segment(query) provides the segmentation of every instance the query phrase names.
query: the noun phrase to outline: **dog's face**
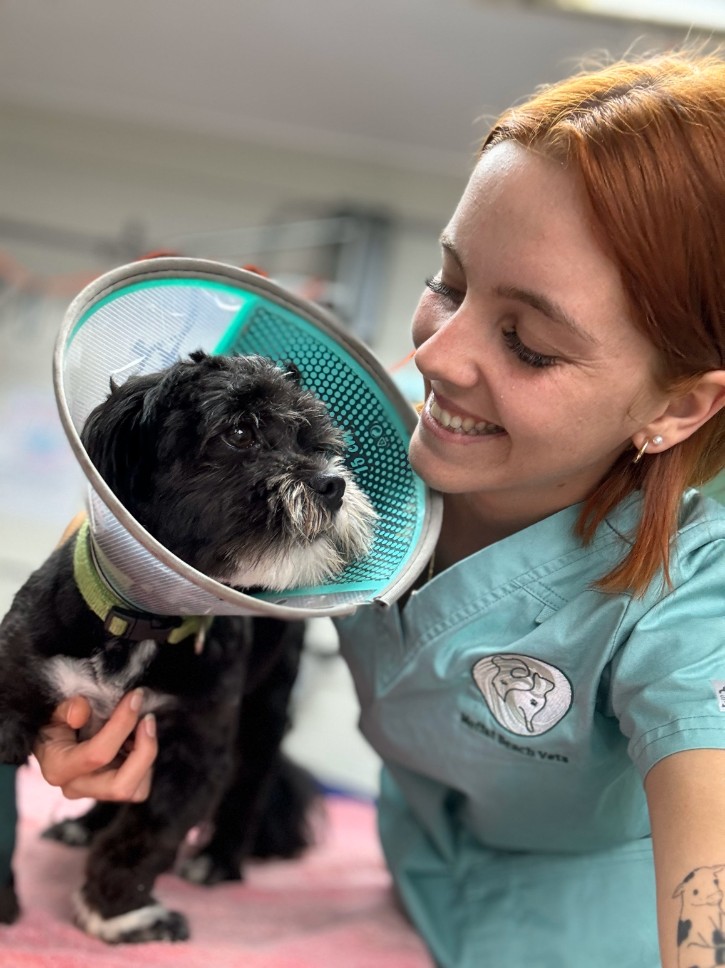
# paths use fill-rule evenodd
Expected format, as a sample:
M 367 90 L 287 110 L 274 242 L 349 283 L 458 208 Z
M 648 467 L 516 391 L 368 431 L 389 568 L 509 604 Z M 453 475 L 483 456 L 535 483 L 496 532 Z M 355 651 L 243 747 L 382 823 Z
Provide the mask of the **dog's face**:
M 222 582 L 239 587 L 259 586 L 274 590 L 318 584 L 369 550 L 376 513 L 342 461 L 343 441 L 321 400 L 300 387 L 298 371 L 291 365 L 284 370 L 265 358 L 209 356 L 199 352 L 161 372 L 130 378 L 90 413 L 80 437 L 93 463 L 129 512 L 168 549 L 197 569 Z

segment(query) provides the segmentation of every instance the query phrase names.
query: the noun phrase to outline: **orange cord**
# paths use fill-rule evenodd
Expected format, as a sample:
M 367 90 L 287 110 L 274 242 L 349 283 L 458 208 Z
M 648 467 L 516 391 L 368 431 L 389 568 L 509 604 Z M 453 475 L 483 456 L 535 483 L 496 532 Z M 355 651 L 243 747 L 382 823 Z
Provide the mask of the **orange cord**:
M 415 348 L 403 358 L 397 362 L 393 364 L 388 367 L 389 372 L 395 372 L 400 369 L 401 369 L 410 362 L 413 358 L 415 354 Z

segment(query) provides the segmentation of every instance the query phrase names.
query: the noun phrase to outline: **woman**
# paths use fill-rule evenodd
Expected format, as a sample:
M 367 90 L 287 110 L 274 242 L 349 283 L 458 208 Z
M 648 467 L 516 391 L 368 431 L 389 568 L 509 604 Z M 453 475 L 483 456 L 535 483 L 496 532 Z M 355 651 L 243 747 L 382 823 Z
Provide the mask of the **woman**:
M 383 846 L 401 898 L 440 966 L 658 966 L 658 932 L 663 966 L 725 963 L 725 907 L 716 879 L 725 862 L 725 522 L 725 510 L 688 489 L 717 475 L 725 463 L 725 66 L 719 57 L 670 55 L 609 67 L 545 89 L 494 125 L 457 210 L 442 235 L 442 269 L 428 283 L 412 322 L 417 364 L 425 380 L 426 400 L 409 452 L 414 468 L 445 497 L 443 530 L 427 579 L 396 609 L 366 608 L 339 623 L 342 648 L 355 678 L 362 709 L 361 728 L 385 761 L 379 812 Z M 118 771 L 87 773 L 108 763 L 136 721 L 129 696 L 104 731 L 88 743 L 76 745 L 69 729 L 86 715 L 82 701 L 64 706 L 37 751 L 46 777 L 72 795 L 142 799 L 156 747 L 148 729 L 137 730 L 135 750 Z

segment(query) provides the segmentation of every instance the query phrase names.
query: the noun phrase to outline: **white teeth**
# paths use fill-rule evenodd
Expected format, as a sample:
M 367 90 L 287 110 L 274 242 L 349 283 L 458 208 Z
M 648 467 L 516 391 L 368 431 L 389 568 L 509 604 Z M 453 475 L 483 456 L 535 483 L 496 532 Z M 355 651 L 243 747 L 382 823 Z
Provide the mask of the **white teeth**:
M 452 414 L 440 406 L 435 399 L 431 399 L 429 410 L 432 417 L 443 426 L 455 432 L 473 436 L 498 433 L 503 430 L 500 426 L 483 421 L 476 422 L 471 416 L 462 417 L 456 414 Z

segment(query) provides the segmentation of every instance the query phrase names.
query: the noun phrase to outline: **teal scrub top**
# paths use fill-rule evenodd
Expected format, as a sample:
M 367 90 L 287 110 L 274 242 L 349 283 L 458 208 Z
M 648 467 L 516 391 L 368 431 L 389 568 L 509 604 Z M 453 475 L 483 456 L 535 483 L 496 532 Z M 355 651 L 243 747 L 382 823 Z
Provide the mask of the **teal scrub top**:
M 625 556 L 640 508 L 639 496 L 630 497 L 599 529 L 592 543 L 584 547 L 572 531 L 581 507 L 570 507 L 461 561 L 413 593 L 402 608 L 371 605 L 338 622 L 342 652 L 351 669 L 361 706 L 361 729 L 384 762 L 378 817 L 382 844 L 399 893 L 438 964 L 459 968 L 513 965 L 655 968 L 659 964 L 650 830 L 642 780 L 658 759 L 684 749 L 725 746 L 725 508 L 691 490 L 685 496 L 670 568 L 672 589 L 656 579 L 644 597 L 599 592 L 591 586 Z

